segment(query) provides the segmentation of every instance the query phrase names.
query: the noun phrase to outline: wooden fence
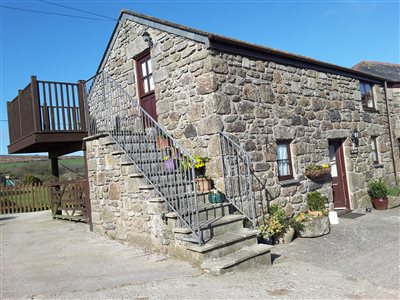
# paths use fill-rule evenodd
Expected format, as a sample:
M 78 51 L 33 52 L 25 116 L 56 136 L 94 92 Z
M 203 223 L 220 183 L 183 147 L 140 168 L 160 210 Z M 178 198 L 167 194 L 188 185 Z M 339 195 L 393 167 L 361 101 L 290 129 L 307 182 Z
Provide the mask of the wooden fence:
M 51 208 L 51 197 L 48 185 L 19 185 L 15 187 L 0 187 L 0 210 L 1 214 L 8 214 L 28 212 L 33 212 L 38 211 L 47 210 Z

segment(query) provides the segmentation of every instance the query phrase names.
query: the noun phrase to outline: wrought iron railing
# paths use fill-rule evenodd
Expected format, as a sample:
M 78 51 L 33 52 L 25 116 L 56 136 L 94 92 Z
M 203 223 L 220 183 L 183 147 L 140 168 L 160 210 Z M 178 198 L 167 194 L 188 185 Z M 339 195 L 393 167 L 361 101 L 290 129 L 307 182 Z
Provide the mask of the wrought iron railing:
M 121 85 L 104 72 L 93 77 L 86 82 L 86 90 L 87 120 L 90 135 L 105 133 L 111 136 L 124 152 L 127 158 L 133 162 L 160 196 L 165 199 L 169 209 L 177 214 L 180 225 L 188 228 L 192 231 L 194 240 L 202 245 L 201 225 L 199 219 L 199 209 L 194 165 L 196 161 L 178 142 L 169 135 L 167 131 L 136 103 L 135 99 L 124 90 Z
M 225 193 L 226 198 L 239 212 L 248 218 L 254 228 L 256 228 L 256 213 L 255 198 L 253 188 L 253 177 L 251 173 L 250 162 L 251 164 L 251 156 L 238 144 L 225 134 L 223 132 L 219 132 L 220 140 L 220 147 L 222 159 L 222 168 L 224 177 Z

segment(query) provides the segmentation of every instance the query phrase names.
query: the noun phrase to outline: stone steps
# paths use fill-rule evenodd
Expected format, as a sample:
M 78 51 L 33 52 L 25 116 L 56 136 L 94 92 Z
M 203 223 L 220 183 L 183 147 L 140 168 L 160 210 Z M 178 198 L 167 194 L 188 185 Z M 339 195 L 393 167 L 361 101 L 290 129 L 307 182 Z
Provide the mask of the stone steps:
M 248 269 L 252 267 L 258 267 L 261 265 L 271 265 L 271 252 L 272 246 L 268 245 L 261 244 L 257 244 L 249 247 L 245 247 L 242 249 L 217 259 L 212 259 L 204 261 L 201 267 L 208 273 L 216 275 L 219 275 L 236 270 Z
M 170 249 L 171 255 L 187 260 L 193 264 L 202 268 L 208 273 L 217 275 L 234 270 L 238 270 L 250 267 L 271 264 L 271 246 L 259 245 L 257 241 L 258 231 L 246 229 L 243 225 L 245 217 L 243 215 L 229 214 L 231 207 L 230 203 L 212 204 L 208 202 L 208 193 L 198 192 L 190 179 L 183 176 L 178 165 L 175 170 L 167 171 L 163 157 L 165 152 L 158 150 L 155 140 L 146 146 L 141 143 L 148 137 L 143 134 L 137 134 L 130 138 L 118 136 L 114 137 L 120 141 L 124 140 L 125 150 L 138 150 L 146 147 L 146 153 L 140 155 L 136 153 L 128 153 L 129 157 L 117 144 L 112 155 L 117 155 L 124 172 L 130 174 L 130 178 L 137 178 L 140 191 L 153 190 L 153 186 L 148 183 L 138 167 L 145 173 L 147 177 L 164 196 L 167 202 L 174 206 L 177 211 L 165 215 L 168 226 L 172 233 L 171 237 L 175 240 Z M 178 215 L 191 225 L 193 230 L 197 230 L 196 221 L 200 222 L 200 229 L 204 245 L 199 246 L 196 242 L 197 237 L 189 227 L 176 227 L 184 223 Z M 196 220 L 196 211 L 195 202 L 198 206 L 199 220 Z M 180 205 L 184 205 L 185 209 L 179 209 Z M 136 167 L 131 158 L 137 162 Z

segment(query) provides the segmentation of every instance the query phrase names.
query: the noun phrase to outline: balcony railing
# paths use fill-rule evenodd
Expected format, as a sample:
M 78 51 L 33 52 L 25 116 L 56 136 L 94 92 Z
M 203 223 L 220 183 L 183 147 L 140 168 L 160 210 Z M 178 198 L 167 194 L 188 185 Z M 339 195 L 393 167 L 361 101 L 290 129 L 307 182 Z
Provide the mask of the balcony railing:
M 48 143 L 52 141 L 55 143 L 66 141 L 76 142 L 86 130 L 84 102 L 84 82 L 73 83 L 46 81 L 38 81 L 35 76 L 31 76 L 31 82 L 24 89 L 19 91 L 18 96 L 12 101 L 7 103 L 10 142 L 9 153 L 29 152 L 29 148 L 33 143 L 44 142 Z M 35 134 L 42 134 L 42 138 L 46 134 L 53 134 L 52 140 L 44 138 L 39 140 L 31 135 Z M 47 151 L 46 149 L 39 149 L 36 146 L 34 150 Z M 59 134 L 55 140 L 55 133 L 58 134 L 62 133 L 63 139 Z M 71 134 L 68 138 L 65 134 Z

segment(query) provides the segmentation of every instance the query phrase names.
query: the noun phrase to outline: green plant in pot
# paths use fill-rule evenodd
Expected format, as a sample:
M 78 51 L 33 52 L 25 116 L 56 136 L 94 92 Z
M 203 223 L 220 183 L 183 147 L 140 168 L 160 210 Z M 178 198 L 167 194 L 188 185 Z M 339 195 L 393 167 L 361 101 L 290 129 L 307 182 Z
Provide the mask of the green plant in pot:
M 387 209 L 388 205 L 388 198 L 387 198 L 389 190 L 388 184 L 381 179 L 375 179 L 368 184 L 368 193 L 372 200 L 372 203 L 375 209 L 380 210 L 382 210 Z
M 269 209 L 269 213 L 264 219 L 262 225 L 258 226 L 258 230 L 260 230 L 260 234 L 263 239 L 269 243 L 273 244 L 278 243 L 290 243 L 294 236 L 295 232 L 301 229 L 301 224 L 292 218 L 287 217 L 284 209 L 280 205 L 276 204 L 272 204 Z
M 325 205 L 326 201 L 327 203 L 327 199 L 323 196 L 322 196 L 320 192 L 316 191 L 312 191 L 314 192 L 310 192 L 307 194 L 307 198 L 308 214 L 314 216 L 321 216 L 326 212 Z

